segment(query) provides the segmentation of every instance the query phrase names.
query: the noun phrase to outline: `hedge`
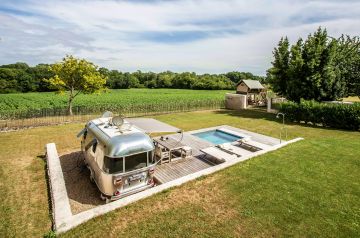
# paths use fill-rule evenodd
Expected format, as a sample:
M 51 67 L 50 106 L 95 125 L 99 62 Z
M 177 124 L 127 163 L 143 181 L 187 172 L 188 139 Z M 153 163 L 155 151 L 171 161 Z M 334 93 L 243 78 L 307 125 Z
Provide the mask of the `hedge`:
M 280 109 L 281 112 L 286 114 L 285 118 L 290 121 L 295 122 L 302 122 L 315 124 L 324 126 L 325 127 L 330 127 L 343 129 L 358 130 L 360 129 L 360 103 L 349 104 L 335 103 L 321 103 L 314 101 L 307 101 L 303 100 L 299 103 L 289 102 L 285 102 L 281 104 Z

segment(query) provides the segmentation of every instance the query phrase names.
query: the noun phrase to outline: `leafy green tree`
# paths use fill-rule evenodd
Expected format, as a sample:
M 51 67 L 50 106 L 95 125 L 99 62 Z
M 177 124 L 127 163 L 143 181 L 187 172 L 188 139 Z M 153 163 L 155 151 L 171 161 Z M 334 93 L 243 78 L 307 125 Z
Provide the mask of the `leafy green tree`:
M 338 44 L 336 63 L 340 69 L 342 77 L 346 82 L 347 94 L 353 96 L 358 96 L 360 99 L 360 37 L 358 36 L 353 37 L 347 36 L 342 35 L 338 40 L 337 38 Z
M 32 75 L 28 73 L 23 70 L 18 70 L 17 74 L 18 90 L 18 91 L 25 92 L 33 92 L 37 90 L 38 85 L 36 81 Z
M 265 77 L 253 75 L 252 73 L 248 72 L 244 72 L 232 71 L 234 72 L 229 72 L 223 75 L 226 77 L 232 81 L 232 82 L 236 84 L 242 80 L 244 79 L 248 79 L 257 80 L 263 83 L 265 83 L 266 79 Z M 219 77 L 222 77 L 222 75 L 219 75 Z
M 205 89 L 226 89 L 233 90 L 236 84 L 242 79 L 255 79 L 264 82 L 264 77 L 254 75 L 249 72 L 238 72 L 236 71 L 223 74 L 204 74 L 200 75 L 192 72 L 177 73 L 169 71 L 158 73 L 137 71 L 132 73 L 115 70 L 110 70 L 103 67 L 98 69 L 98 72 L 106 78 L 106 87 L 116 89 L 122 89 L 146 87 L 151 88 L 173 88 L 196 89 L 200 90 Z M 30 67 L 26 63 L 18 62 L 19 63 L 4 65 L 0 66 L 0 93 L 39 91 L 41 92 L 59 90 L 51 84 L 49 79 L 55 77 L 54 73 L 47 64 L 39 64 L 34 67 Z
M 107 76 L 109 75 L 110 71 L 110 70 L 104 67 L 100 67 L 98 70 L 102 75 Z
M 177 74 L 174 79 L 174 83 L 173 87 L 183 89 L 191 89 L 193 84 L 196 79 L 196 74 L 193 72 L 183 72 L 185 73 Z
M 9 68 L 0 68 L 0 93 L 9 93 L 18 91 L 17 76 L 17 70 L 16 70 Z
M 157 79 L 157 85 L 161 88 L 171 88 L 173 84 L 173 80 L 175 76 L 175 74 L 169 71 L 167 71 L 165 72 L 159 73 Z
M 10 64 L 1 66 L 1 68 L 6 75 L 6 76 L 2 78 L 8 80 L 12 83 L 6 83 L 2 85 L 7 85 L 7 87 L 11 87 L 11 89 L 9 88 L 5 91 L 11 92 L 15 91 L 20 92 L 37 91 L 37 85 L 35 81 L 33 76 L 28 72 L 30 68 L 26 63 L 18 62 L 14 64 Z
M 283 87 L 285 87 L 287 97 L 291 100 L 296 100 L 300 98 L 304 97 L 305 92 L 303 90 L 305 84 L 305 80 L 288 80 L 289 78 L 292 79 L 299 79 L 303 78 L 303 75 L 304 61 L 302 57 L 303 49 L 303 43 L 302 39 L 299 39 L 295 45 L 291 46 L 290 52 L 291 56 L 289 60 L 289 65 L 286 74 L 288 78 L 286 82 L 282 82 L 284 83 Z
M 69 115 L 72 115 L 72 104 L 75 97 L 81 93 L 90 94 L 99 92 L 104 89 L 106 81 L 106 77 L 101 74 L 97 69 L 97 66 L 92 63 L 87 61 L 84 59 L 78 59 L 68 54 L 61 62 L 53 64 L 50 68 L 54 75 L 55 76 L 48 80 L 52 87 L 56 88 L 61 94 L 68 90 L 68 111 Z
M 139 84 L 139 82 L 137 78 L 130 73 L 126 72 L 124 75 L 123 80 L 124 78 L 123 88 L 127 88 L 128 90 L 128 88 L 137 87 Z
M 21 62 L 17 62 L 17 63 L 5 65 L 0 66 L 2 68 L 16 69 L 20 69 L 26 71 L 30 68 L 29 65 L 25 64 L 27 63 Z
M 274 61 L 272 63 L 273 67 L 269 70 L 269 76 L 270 74 L 269 83 L 272 85 L 273 91 L 281 95 L 287 96 L 287 87 L 288 73 L 290 56 L 289 47 L 290 45 L 287 37 L 283 38 L 282 37 L 278 44 L 278 48 L 275 48 L 273 52 L 274 57 Z
M 348 75 L 345 76 L 346 70 L 353 73 L 354 69 L 348 69 L 348 64 L 338 63 L 343 61 L 345 57 L 343 53 L 344 49 L 348 50 L 349 46 L 342 46 L 339 40 L 328 37 L 326 29 L 319 28 L 314 34 L 310 34 L 304 42 L 300 37 L 297 43 L 291 46 L 289 51 L 289 43 L 287 39 L 282 38 L 279 43 L 278 47 L 273 52 L 274 56 L 273 67 L 268 70 L 269 77 L 269 81 L 272 87 L 273 91 L 291 100 L 298 102 L 302 99 L 319 101 L 330 100 L 336 100 L 344 97 L 347 93 L 347 82 L 349 79 Z M 352 62 L 355 61 L 348 59 Z
M 118 89 L 128 88 L 128 86 L 125 79 L 126 75 L 121 72 L 120 72 L 116 70 L 111 70 L 108 75 L 108 81 L 110 81 L 111 88 Z
M 237 83 L 241 80 L 243 79 L 247 79 L 245 75 L 243 74 L 245 73 L 240 72 L 232 71 L 234 72 L 229 72 L 224 75 L 234 83 L 236 84 Z
M 340 71 L 336 65 L 335 58 L 336 60 L 336 46 L 337 48 L 336 40 L 330 39 L 328 38 L 326 29 L 317 28 L 319 29 L 313 35 L 309 35 L 304 44 L 303 51 L 303 58 L 304 62 L 303 73 L 303 77 L 298 79 L 294 78 L 290 80 L 305 80 L 305 87 L 303 88 L 305 92 L 302 98 L 307 99 L 315 99 L 316 101 L 329 100 L 335 100 L 340 98 L 344 95 L 345 89 L 345 85 L 340 80 L 341 78 Z
M 359 100 L 360 98 L 360 55 L 359 55 L 357 60 L 352 63 L 351 67 L 353 70 L 353 72 L 348 81 L 349 95 L 358 96 Z
M 31 67 L 28 71 L 30 75 L 34 78 L 34 81 L 36 85 L 36 91 L 44 92 L 48 91 L 52 91 L 51 86 L 46 80 L 49 79 L 54 76 L 53 72 L 51 70 L 50 72 L 49 66 L 51 65 L 45 64 L 39 64 L 34 67 Z

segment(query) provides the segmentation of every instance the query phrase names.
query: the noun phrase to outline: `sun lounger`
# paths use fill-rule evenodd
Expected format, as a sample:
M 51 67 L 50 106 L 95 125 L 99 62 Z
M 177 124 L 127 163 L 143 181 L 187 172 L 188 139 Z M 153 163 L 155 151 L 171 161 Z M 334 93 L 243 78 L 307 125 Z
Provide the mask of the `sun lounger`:
M 239 140 L 234 143 L 233 144 L 237 146 L 239 146 L 243 145 L 251 148 L 252 146 L 254 149 L 261 150 L 267 149 L 271 148 L 271 146 L 266 144 L 254 141 L 249 139 L 250 140 L 246 140 L 240 139 L 242 140 Z
M 238 155 L 232 152 L 226 151 L 225 151 L 222 149 L 214 147 L 207 147 L 209 148 L 201 149 L 200 151 L 215 158 L 221 163 L 229 160 L 234 159 L 239 157 Z
M 237 155 L 242 156 L 248 155 L 252 153 L 251 151 L 241 148 L 237 146 L 235 146 L 230 143 L 226 143 L 222 144 L 217 146 L 217 147 L 223 150 L 225 150 L 229 152 L 231 152 Z

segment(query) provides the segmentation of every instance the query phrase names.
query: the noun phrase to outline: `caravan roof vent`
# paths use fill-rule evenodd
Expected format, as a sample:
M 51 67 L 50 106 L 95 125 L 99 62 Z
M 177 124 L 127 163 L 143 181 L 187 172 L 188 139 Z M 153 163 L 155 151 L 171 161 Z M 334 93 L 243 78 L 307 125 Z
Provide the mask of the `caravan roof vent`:
M 123 118 L 119 116 L 116 116 L 112 118 L 112 124 L 118 127 L 120 127 L 124 124 L 124 120 Z

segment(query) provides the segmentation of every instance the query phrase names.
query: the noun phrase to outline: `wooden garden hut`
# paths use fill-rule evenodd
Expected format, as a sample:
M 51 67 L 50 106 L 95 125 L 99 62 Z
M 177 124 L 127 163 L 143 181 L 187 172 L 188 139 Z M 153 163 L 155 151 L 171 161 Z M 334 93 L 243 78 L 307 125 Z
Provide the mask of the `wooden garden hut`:
M 247 100 L 249 105 L 255 104 L 258 105 L 263 104 L 266 98 L 264 91 L 265 91 L 265 87 L 257 80 L 242 80 L 237 84 L 236 93 L 238 94 L 242 94 L 247 96 Z
M 264 86 L 257 80 L 241 80 L 237 85 L 236 93 L 239 94 L 247 94 L 245 95 L 252 94 L 258 94 L 264 90 Z

